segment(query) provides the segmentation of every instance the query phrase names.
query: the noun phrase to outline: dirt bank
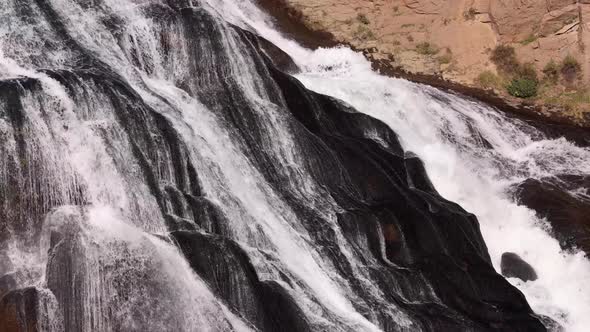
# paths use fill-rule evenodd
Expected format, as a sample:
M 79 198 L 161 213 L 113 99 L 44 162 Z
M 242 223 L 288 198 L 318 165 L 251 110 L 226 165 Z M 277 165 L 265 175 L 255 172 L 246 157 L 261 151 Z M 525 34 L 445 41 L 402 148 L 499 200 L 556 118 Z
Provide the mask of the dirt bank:
M 590 15 L 590 0 L 374 0 L 366 1 L 344 0 L 258 0 L 261 6 L 273 16 L 281 29 L 308 47 L 326 47 L 344 44 L 362 52 L 381 73 L 458 92 L 493 105 L 503 110 L 551 123 L 590 127 L 590 94 L 588 90 L 590 61 L 584 45 L 590 45 L 587 19 Z M 506 88 L 513 80 L 520 78 L 521 68 L 533 68 L 538 86 L 534 96 L 524 99 L 511 96 Z M 519 67 L 514 70 L 504 70 L 491 58 L 499 44 L 514 49 L 514 59 Z M 575 59 L 574 74 L 567 77 L 564 68 L 565 59 Z M 552 80 L 547 69 L 549 63 L 556 63 Z

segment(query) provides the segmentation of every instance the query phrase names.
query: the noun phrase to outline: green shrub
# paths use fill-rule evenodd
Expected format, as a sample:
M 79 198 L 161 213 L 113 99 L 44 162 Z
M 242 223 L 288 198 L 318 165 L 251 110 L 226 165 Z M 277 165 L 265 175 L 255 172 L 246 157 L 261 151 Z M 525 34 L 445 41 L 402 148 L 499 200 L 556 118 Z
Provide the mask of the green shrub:
M 488 70 L 486 70 L 478 75 L 476 82 L 480 87 L 487 89 L 499 88 L 501 85 L 501 79 L 494 73 Z
M 513 79 L 510 83 L 506 88 L 509 94 L 516 97 L 521 98 L 528 98 L 536 96 L 538 91 L 538 82 L 530 79 L 524 78 L 516 78 L 518 79 Z
M 357 20 L 362 23 L 366 25 L 368 25 L 370 22 L 366 15 L 362 13 L 359 13 L 357 16 Z
M 423 55 L 432 55 L 436 54 L 440 51 L 439 50 L 437 46 L 428 42 L 424 42 L 417 44 L 415 48 L 416 52 Z
M 554 84 L 558 82 L 560 69 L 558 64 L 552 59 L 547 63 L 543 69 L 543 73 L 546 80 Z
M 516 55 L 515 51 L 513 47 L 508 45 L 498 45 L 492 52 L 490 59 L 499 69 L 507 73 L 513 73 L 517 71 L 519 66 L 518 60 L 516 59 Z
M 569 82 L 573 81 L 574 79 L 578 77 L 579 73 L 580 73 L 581 67 L 579 63 L 573 56 L 569 55 L 563 59 L 561 66 L 561 72 L 565 80 Z

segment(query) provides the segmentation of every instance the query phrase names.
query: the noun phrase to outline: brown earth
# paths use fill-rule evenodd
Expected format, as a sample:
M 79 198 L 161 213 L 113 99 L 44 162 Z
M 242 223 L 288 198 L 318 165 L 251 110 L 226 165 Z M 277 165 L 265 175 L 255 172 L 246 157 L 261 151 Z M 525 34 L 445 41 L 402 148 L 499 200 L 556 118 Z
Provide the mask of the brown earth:
M 310 47 L 344 44 L 361 51 L 384 73 L 439 87 L 455 90 L 500 107 L 546 119 L 554 122 L 575 124 L 590 128 L 590 55 L 586 48 L 590 43 L 590 0 L 332 0 L 258 0 L 260 4 L 274 16 L 282 29 Z M 500 71 L 490 59 L 492 51 L 500 44 L 514 47 L 518 63 L 532 63 L 540 80 L 538 96 L 528 99 L 518 99 L 510 96 L 504 87 L 515 75 Z M 568 56 L 574 57 L 580 65 L 579 71 L 568 81 L 562 74 L 555 83 L 543 78 L 543 69 L 552 60 L 559 65 Z M 482 82 L 482 72 L 493 78 L 493 82 Z

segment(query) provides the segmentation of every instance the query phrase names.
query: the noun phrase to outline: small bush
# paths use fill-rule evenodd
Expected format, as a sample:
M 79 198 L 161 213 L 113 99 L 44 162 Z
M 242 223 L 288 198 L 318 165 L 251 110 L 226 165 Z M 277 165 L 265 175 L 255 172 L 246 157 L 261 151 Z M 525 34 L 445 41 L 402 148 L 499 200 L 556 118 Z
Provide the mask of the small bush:
M 362 40 L 370 40 L 375 39 L 375 35 L 374 34 L 369 28 L 364 25 L 359 25 L 359 26 L 353 35 L 355 39 Z
M 527 45 L 537 40 L 539 38 L 531 33 L 529 36 L 520 42 L 523 45 Z
M 414 24 L 404 24 L 400 27 L 402 28 L 406 28 L 413 27 L 416 25 Z
M 440 64 L 447 64 L 451 63 L 452 59 L 452 54 L 450 53 L 445 53 L 445 54 L 438 57 L 437 59 Z
M 543 69 L 543 73 L 546 80 L 554 84 L 558 82 L 560 69 L 558 64 L 552 59 L 547 63 Z
M 463 13 L 465 20 L 474 20 L 478 12 L 477 11 L 475 8 L 471 7 L 471 8 Z
M 479 86 L 485 89 L 490 89 L 497 88 L 501 86 L 501 79 L 494 73 L 488 70 L 486 70 L 478 75 L 476 82 Z
M 521 98 L 528 98 L 536 96 L 538 91 L 538 82 L 536 81 L 525 78 L 516 78 L 518 79 L 513 79 L 510 83 L 506 88 L 509 94 L 516 97 Z
M 579 63 L 573 56 L 569 55 L 563 59 L 561 66 L 561 73 L 566 81 L 570 82 L 577 78 L 581 70 L 581 67 Z
M 368 25 L 370 22 L 366 15 L 362 13 L 359 13 L 357 16 L 357 20 L 362 23 L 366 25 Z
M 399 6 L 394 6 L 393 9 L 394 12 L 398 12 L 399 10 Z
M 499 69 L 507 73 L 514 73 L 518 69 L 519 65 L 514 48 L 508 45 L 498 45 L 492 52 L 490 59 Z
M 533 81 L 538 82 L 537 72 L 535 67 L 534 64 L 529 62 L 522 65 L 518 67 L 517 74 L 519 78 L 522 78 L 527 79 Z
M 412 35 L 408 35 L 407 38 L 408 41 L 410 42 L 414 42 L 414 39 Z
M 417 44 L 415 49 L 417 53 L 424 55 L 432 55 L 436 54 L 440 51 L 439 50 L 437 46 L 428 42 L 424 42 Z

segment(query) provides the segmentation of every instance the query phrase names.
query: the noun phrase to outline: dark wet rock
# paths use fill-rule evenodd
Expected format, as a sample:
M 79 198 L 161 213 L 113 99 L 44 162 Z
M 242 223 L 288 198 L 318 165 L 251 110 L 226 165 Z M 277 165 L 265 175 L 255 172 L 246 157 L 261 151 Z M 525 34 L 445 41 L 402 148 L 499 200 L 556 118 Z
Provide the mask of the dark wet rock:
M 186 199 L 192 210 L 195 223 L 202 229 L 210 233 L 223 235 L 228 234 L 228 222 L 229 222 L 219 206 L 205 197 L 198 197 L 190 195 L 186 195 Z
M 508 252 L 502 254 L 501 261 L 501 272 L 505 277 L 510 278 L 518 278 L 524 281 L 533 281 L 538 278 L 536 272 L 532 266 L 525 261 L 518 255 L 514 253 Z
M 67 331 L 82 331 L 85 325 L 84 296 L 87 289 L 86 281 L 89 277 L 86 267 L 88 257 L 87 257 L 80 228 L 84 220 L 78 213 L 74 212 L 58 216 L 55 218 L 62 218 L 59 228 L 51 232 L 50 248 L 46 274 L 47 286 L 54 294 L 60 307 L 65 329 Z
M 10 272 L 13 268 L 13 265 L 7 255 L 2 252 L 0 248 L 0 275 L 3 275 Z M 2 231 L 1 227 L 0 230 L 1 231 Z
M 11 291 L 17 288 L 17 286 L 16 273 L 10 273 L 4 275 L 0 277 L 0 299 L 6 294 Z
M 166 224 L 168 230 L 172 231 L 185 230 L 197 230 L 198 226 L 196 225 L 195 224 L 193 220 L 188 219 L 179 217 L 175 215 L 167 214 L 164 216 Z
M 293 59 L 285 52 L 275 45 L 269 41 L 263 38 L 250 33 L 245 33 L 252 41 L 257 43 L 259 48 L 268 56 L 276 67 L 281 70 L 287 73 L 293 74 L 298 73 L 300 69 Z
M 309 153 L 305 156 L 319 169 L 331 170 L 321 173 L 311 172 L 317 176 L 316 180 L 327 188 L 341 207 L 352 209 L 360 209 L 376 217 L 392 247 L 387 258 L 392 261 L 407 262 L 403 266 L 410 270 L 414 280 L 418 280 L 417 275 L 422 274 L 433 288 L 435 293 L 450 309 L 456 310 L 452 318 L 464 328 L 469 320 L 476 329 L 485 328 L 544 331 L 544 327 L 538 320 L 531 316 L 532 312 L 523 295 L 493 270 L 476 218 L 455 204 L 447 201 L 435 193 L 428 193 L 412 188 L 408 180 L 408 169 L 403 152 L 395 134 L 381 122 L 366 115 L 358 113 L 334 99 L 307 91 L 300 83 L 278 71 L 271 69 L 273 77 L 281 89 L 289 110 L 302 126 L 314 135 L 314 150 L 318 151 L 317 155 Z M 448 328 L 448 322 L 436 322 L 434 327 L 426 308 L 407 307 L 407 312 L 423 319 L 427 329 Z M 420 187 L 427 189 L 429 180 L 419 177 L 426 175 L 410 171 L 415 183 L 421 183 Z M 378 132 L 383 141 L 378 143 L 364 136 L 364 130 Z M 394 256 L 400 249 L 400 237 L 409 257 L 401 261 Z M 410 165 L 410 169 L 419 170 L 415 165 Z M 386 225 L 397 224 L 395 228 Z M 384 284 L 382 290 L 388 293 Z M 371 244 L 374 249 L 379 244 Z
M 217 295 L 224 299 L 229 306 L 244 317 L 262 331 L 311 331 L 305 315 L 287 292 L 278 283 L 260 281 L 246 253 L 234 242 L 215 235 L 211 235 L 197 232 L 179 231 L 171 234 L 187 258 L 191 266 L 210 286 Z
M 297 305 L 294 300 L 280 284 L 274 281 L 260 282 L 258 289 L 259 297 L 267 309 L 268 316 L 270 321 L 269 326 L 288 332 L 302 332 L 313 331 L 307 318 L 303 312 Z M 270 328 L 268 331 L 277 331 Z
M 22 332 L 63 331 L 63 327 L 57 311 L 57 304 L 54 297 L 48 290 L 31 287 L 22 289 L 13 290 L 0 299 L 0 332 Z
M 430 180 L 425 170 L 423 161 L 419 157 L 412 153 L 406 153 L 405 164 L 407 172 L 408 182 L 411 187 L 427 192 L 437 194 L 437 192 Z
M 580 248 L 590 255 L 590 219 L 590 199 L 588 195 L 590 188 L 590 177 L 564 175 L 558 178 L 528 179 L 516 186 L 514 192 L 518 202 L 536 211 L 539 217 L 545 218 L 550 222 L 552 231 L 564 249 Z
M 37 323 L 38 312 L 37 309 L 38 296 L 36 288 L 26 288 L 6 294 L 0 301 L 0 331 L 21 331 L 25 332 L 34 331 L 39 331 Z
M 547 316 L 541 315 L 537 315 L 541 321 L 547 329 L 548 332 L 566 332 L 563 326 L 562 326 L 557 322 L 551 318 Z
M 306 47 L 314 49 L 320 47 L 329 47 L 338 45 L 335 38 L 331 33 L 324 31 L 320 31 L 312 29 L 305 25 L 300 13 L 297 11 L 292 9 L 292 7 L 286 4 L 286 0 L 256 0 L 259 6 L 265 9 L 274 19 L 279 29 L 289 37 L 297 41 Z

